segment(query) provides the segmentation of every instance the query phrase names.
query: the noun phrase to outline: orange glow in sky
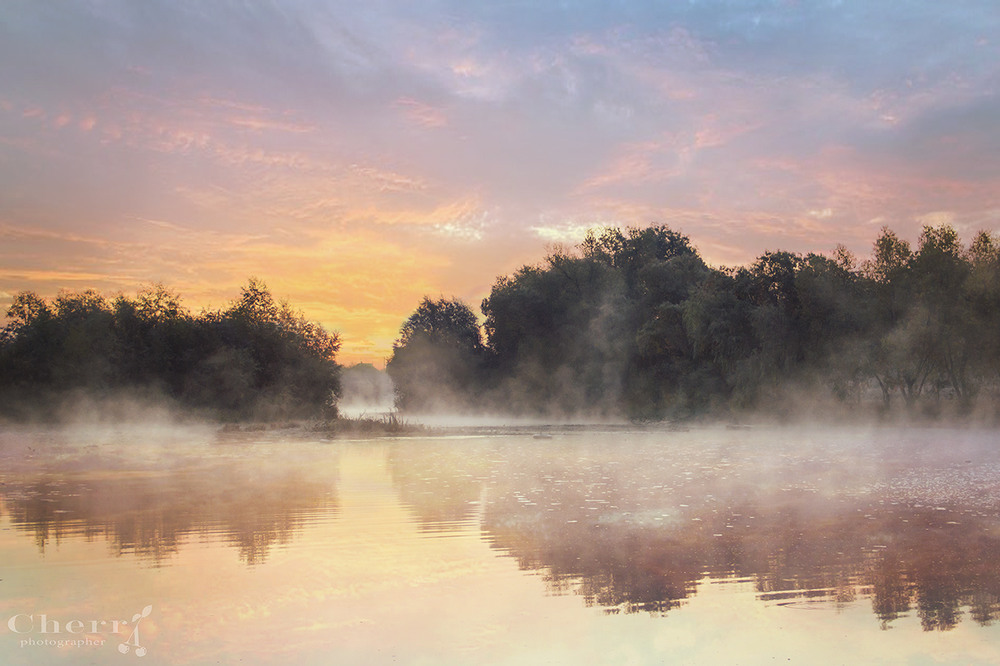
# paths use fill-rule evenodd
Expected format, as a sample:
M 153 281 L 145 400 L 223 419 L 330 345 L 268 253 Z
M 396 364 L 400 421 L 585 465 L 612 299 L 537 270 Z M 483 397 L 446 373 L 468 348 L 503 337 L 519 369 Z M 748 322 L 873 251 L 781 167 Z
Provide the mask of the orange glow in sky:
M 883 225 L 913 241 L 927 220 L 948 221 L 968 240 L 977 230 L 1000 228 L 1000 13 L 995 3 L 913 3 L 855 7 L 850 3 L 577 3 L 572 8 L 446 1 L 264 5 L 156 2 L 6 3 L 0 16 L 0 309 L 21 289 L 52 298 L 61 290 L 98 289 L 110 296 L 159 281 L 178 291 L 193 311 L 225 306 L 251 275 L 264 280 L 275 294 L 343 337 L 341 362 L 384 362 L 403 321 L 424 295 L 462 298 L 476 309 L 497 277 L 542 259 L 553 242 L 573 246 L 590 226 L 662 223 L 684 232 L 712 265 L 743 263 L 770 249 L 829 252 L 839 243 L 864 256 Z

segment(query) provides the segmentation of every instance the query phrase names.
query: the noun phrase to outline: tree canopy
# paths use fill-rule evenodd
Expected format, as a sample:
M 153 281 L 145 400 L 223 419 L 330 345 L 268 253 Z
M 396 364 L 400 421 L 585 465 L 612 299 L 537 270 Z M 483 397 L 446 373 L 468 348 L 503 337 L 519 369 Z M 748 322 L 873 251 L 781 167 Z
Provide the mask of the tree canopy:
M 50 416 L 66 397 L 76 392 L 100 396 L 141 391 L 208 416 L 226 419 L 279 419 L 335 415 L 340 371 L 335 359 L 340 346 L 339 335 L 310 322 L 284 302 L 276 302 L 263 282 L 251 278 L 233 303 L 227 309 L 191 316 L 176 293 L 159 284 L 141 290 L 133 299 L 122 294 L 110 301 L 94 290 L 61 293 L 51 304 L 30 291 L 17 294 L 7 313 L 8 321 L 0 336 L 0 395 L 7 417 Z
M 556 249 L 541 262 L 499 277 L 482 305 L 484 342 L 480 349 L 472 312 L 463 309 L 464 348 L 454 338 L 440 347 L 469 350 L 436 366 L 433 360 L 407 377 L 398 405 L 405 409 L 433 393 L 436 380 L 423 382 L 419 378 L 462 375 L 461 390 L 486 409 L 531 414 L 659 418 L 762 409 L 785 414 L 840 405 L 852 410 L 863 404 L 882 411 L 966 414 L 977 406 L 996 407 L 1000 391 L 1000 244 L 989 232 L 979 232 L 966 248 L 951 225 L 925 226 L 915 248 L 885 227 L 875 240 L 870 257 L 860 261 L 840 245 L 829 255 L 767 251 L 744 267 L 708 267 L 685 236 L 663 225 L 642 228 L 606 228 L 591 230 L 575 251 Z M 416 335 L 429 335 L 434 303 L 426 299 L 404 326 L 393 357 L 397 372 Z
M 910 414 L 996 414 L 1000 399 L 1000 240 L 987 230 L 977 233 L 966 246 L 951 225 L 925 226 L 914 247 L 885 227 L 876 238 L 869 257 L 859 259 L 840 246 L 828 255 L 770 250 L 741 267 L 711 267 L 704 262 L 687 237 L 661 224 L 645 228 L 594 228 L 575 249 L 554 248 L 543 260 L 498 277 L 481 305 L 481 318 L 460 299 L 425 297 L 402 325 L 386 370 L 395 384 L 396 407 L 410 412 L 463 411 L 574 417 L 678 418 L 762 410 L 792 416 L 815 410 L 868 408 Z M 14 296 L 0 340 L 0 410 L 10 417 L 47 409 L 75 390 L 97 394 L 143 390 L 163 396 L 181 406 L 226 419 L 277 419 L 336 414 L 340 367 L 335 362 L 341 339 L 273 297 L 263 282 L 251 278 L 227 307 L 192 315 L 174 292 L 160 284 L 109 300 L 96 291 L 64 292 L 49 301 L 27 291 Z
M 442 298 L 435 300 L 425 297 L 403 324 L 399 337 L 393 345 L 393 354 L 385 369 L 395 384 L 396 404 L 399 408 L 414 411 L 435 411 L 473 408 L 474 402 L 472 391 L 480 377 L 483 349 L 478 321 L 470 307 L 459 300 Z

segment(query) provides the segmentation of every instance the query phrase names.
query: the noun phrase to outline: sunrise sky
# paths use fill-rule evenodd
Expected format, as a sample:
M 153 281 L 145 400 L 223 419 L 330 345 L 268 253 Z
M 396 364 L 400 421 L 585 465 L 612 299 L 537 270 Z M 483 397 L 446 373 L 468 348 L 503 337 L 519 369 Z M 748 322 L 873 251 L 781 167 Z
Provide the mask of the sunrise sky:
M 838 242 L 864 256 L 884 224 L 914 242 L 923 223 L 951 222 L 967 240 L 978 229 L 1000 229 L 1000 3 L 925 1 L 497 1 L 233 2 L 160 0 L 49 2 L 6 0 L 0 6 L 0 309 L 21 289 L 52 298 L 62 289 L 97 288 L 108 296 L 156 281 L 175 288 L 191 310 L 224 307 L 250 275 L 263 279 L 275 294 L 343 336 L 342 362 L 384 362 L 402 322 L 424 295 L 461 297 L 476 309 L 498 275 L 541 260 L 552 243 L 575 244 L 589 226 L 665 223 L 687 235 L 711 265 L 743 263 L 770 249 L 830 252 Z

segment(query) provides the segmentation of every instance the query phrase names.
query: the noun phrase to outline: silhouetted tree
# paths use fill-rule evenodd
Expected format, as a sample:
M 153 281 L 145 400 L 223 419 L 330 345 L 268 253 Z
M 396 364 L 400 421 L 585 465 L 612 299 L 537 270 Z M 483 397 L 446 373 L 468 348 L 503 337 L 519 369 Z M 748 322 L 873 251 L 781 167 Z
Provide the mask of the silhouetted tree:
M 971 363 L 971 372 L 981 386 L 996 386 L 1000 377 L 1000 329 L 1000 243 L 991 233 L 983 231 L 977 234 L 971 243 L 967 255 L 970 268 L 964 291 L 968 306 L 967 310 L 969 333 L 973 346 L 975 362 Z
M 483 349 L 478 321 L 469 306 L 457 299 L 442 299 L 435 300 L 425 297 L 403 324 L 398 338 L 393 345 L 393 354 L 386 369 L 395 386 L 396 406 L 402 410 L 418 411 L 429 410 L 459 410 L 470 407 L 474 398 L 471 392 L 476 386 L 483 358 Z
M 99 396 L 109 392 L 141 391 L 162 395 L 207 414 L 228 418 L 289 418 L 335 414 L 339 367 L 334 360 L 340 344 L 338 336 L 311 322 L 284 303 L 276 304 L 263 282 L 252 278 L 229 309 L 192 317 L 182 305 L 179 297 L 161 284 L 141 289 L 134 299 L 120 294 L 111 304 L 95 290 L 60 294 L 51 306 L 30 291 L 17 295 L 8 311 L 8 322 L 0 339 L 0 409 L 10 416 L 24 416 L 30 410 L 51 410 L 72 391 Z
M 685 236 L 661 224 L 645 228 L 595 228 L 575 250 L 555 249 L 539 263 L 497 278 L 483 305 L 485 343 L 475 313 L 461 301 L 425 298 L 403 325 L 387 369 L 396 385 L 397 407 L 408 410 L 485 409 L 522 413 L 653 418 L 764 407 L 789 412 L 800 392 L 859 405 L 866 395 L 881 395 L 882 409 L 894 409 L 893 399 L 924 413 L 967 411 L 1000 398 L 1000 243 L 990 232 L 979 232 L 965 249 L 953 226 L 924 226 L 916 248 L 885 227 L 862 262 L 839 246 L 830 256 L 769 250 L 743 268 L 709 268 Z M 30 402 L 44 403 L 69 390 L 101 391 L 150 386 L 184 405 L 201 407 L 226 418 L 275 418 L 333 412 L 339 383 L 335 356 L 341 341 L 272 296 L 262 281 L 251 278 L 230 307 L 193 317 L 184 309 L 178 296 L 159 284 L 109 302 L 96 292 L 62 293 L 51 304 L 29 292 L 16 295 L 0 337 L 0 395 L 9 413 Z

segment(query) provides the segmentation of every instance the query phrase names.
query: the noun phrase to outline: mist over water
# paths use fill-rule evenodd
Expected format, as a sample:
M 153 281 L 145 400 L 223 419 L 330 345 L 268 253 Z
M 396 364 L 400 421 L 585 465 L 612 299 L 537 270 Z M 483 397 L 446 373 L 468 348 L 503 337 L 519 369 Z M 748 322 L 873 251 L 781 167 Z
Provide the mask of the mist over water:
M 63 429 L 6 429 L 0 436 L 0 561 L 6 562 L 0 607 L 7 615 L 40 613 L 102 617 L 151 605 L 148 663 L 203 663 L 240 658 L 249 663 L 328 663 L 332 657 L 358 663 L 528 663 L 544 654 L 557 664 L 613 658 L 629 645 L 637 663 L 659 663 L 668 657 L 687 663 L 760 663 L 808 652 L 815 663 L 909 662 L 927 649 L 951 663 L 992 663 L 1000 656 L 1000 459 L 993 431 L 975 428 L 654 426 L 526 424 L 439 429 L 415 436 L 368 439 L 323 439 L 302 430 L 247 430 L 151 425 L 96 425 Z M 107 655 L 93 647 L 90 652 L 52 652 L 57 662 L 78 663 Z M 19 635 L 0 635 L 0 654 L 20 664 Z M 742 637 L 731 653 L 710 647 L 722 636 Z M 271 629 L 287 637 L 278 645 L 262 639 Z M 825 653 L 847 635 L 852 646 Z
M 341 392 L 338 402 L 338 410 L 341 416 L 348 418 L 375 417 L 386 415 L 394 412 L 394 386 L 388 375 L 369 364 L 358 364 L 347 368 L 340 374 Z
M 0 303 L 0 664 L 125 664 L 433 664 L 1000 664 L 1000 165 L 998 4 L 910 2 L 902 13 L 838 2 L 344 3 L 200 3 L 151 2 L 0 5 L 0 89 Z M 240 270 L 267 271 L 309 314 L 255 276 L 231 282 Z
M 494 463 L 502 460 L 505 473 L 491 476 L 482 488 L 468 487 L 456 498 L 450 485 L 453 508 L 484 502 L 483 529 L 493 547 L 518 559 L 522 568 L 542 571 L 552 592 L 573 592 L 610 612 L 666 612 L 693 596 L 705 576 L 752 582 L 762 599 L 839 604 L 865 597 L 884 626 L 913 609 L 926 629 L 948 629 L 960 618 L 959 606 L 976 597 L 972 617 L 989 624 L 997 616 L 997 599 L 977 587 L 981 581 L 998 579 L 996 534 L 1000 468 L 990 432 L 964 433 L 942 454 L 938 437 L 955 437 L 955 433 L 899 430 L 823 432 L 812 429 L 738 431 L 703 428 L 694 433 L 602 432 L 597 428 L 554 435 L 543 444 L 496 447 L 484 442 Z M 429 464 L 427 480 L 440 480 L 442 461 L 455 466 L 455 478 L 473 478 L 483 470 L 477 457 L 440 450 L 416 453 Z M 945 578 L 953 582 L 946 590 L 934 587 Z M 882 598 L 895 593 L 892 603 Z
M 990 231 L 980 231 L 965 245 L 951 225 L 924 226 L 915 248 L 886 227 L 876 239 L 869 258 L 858 258 L 841 246 L 827 254 L 767 251 L 745 266 L 709 267 L 688 237 L 664 225 L 592 228 L 575 248 L 552 247 L 544 259 L 497 278 L 477 313 L 460 299 L 425 297 L 402 325 L 386 368 L 395 383 L 396 407 L 406 413 L 502 414 L 565 421 L 747 420 L 804 423 L 828 421 L 979 423 L 996 426 L 998 397 L 997 348 L 993 343 L 1000 283 L 1000 244 Z

